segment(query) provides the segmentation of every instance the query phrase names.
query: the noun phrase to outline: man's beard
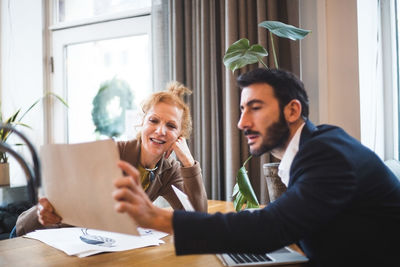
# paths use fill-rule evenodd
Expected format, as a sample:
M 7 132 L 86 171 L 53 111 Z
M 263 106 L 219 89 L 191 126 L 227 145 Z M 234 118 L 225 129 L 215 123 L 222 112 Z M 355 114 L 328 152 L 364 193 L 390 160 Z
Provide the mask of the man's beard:
M 266 134 L 263 138 L 263 142 L 258 149 L 250 149 L 250 153 L 255 156 L 259 156 L 276 148 L 281 147 L 287 142 L 290 133 L 289 128 L 284 118 L 284 115 L 281 113 L 278 121 L 273 124 L 266 129 Z M 244 133 L 245 135 L 252 134 L 259 134 L 258 132 L 246 131 Z

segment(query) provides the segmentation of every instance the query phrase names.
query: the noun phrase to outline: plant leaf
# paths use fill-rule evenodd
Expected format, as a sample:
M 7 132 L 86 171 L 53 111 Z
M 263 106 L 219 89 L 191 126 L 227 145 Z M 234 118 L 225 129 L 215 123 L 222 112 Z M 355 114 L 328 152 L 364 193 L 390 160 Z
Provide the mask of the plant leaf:
M 245 166 L 252 157 L 251 155 L 244 163 L 242 167 L 239 170 L 236 178 L 237 182 L 234 187 L 232 196 L 233 198 L 234 206 L 236 211 L 240 211 L 243 207 L 244 204 L 246 204 L 246 208 L 258 208 L 259 204 L 256 196 L 249 180 Z
M 12 124 L 15 120 L 16 122 L 17 117 L 21 110 L 22 109 L 18 109 L 16 112 L 5 121 L 5 124 Z
M 239 187 L 237 183 L 236 183 L 233 189 L 232 197 L 234 198 L 239 191 Z
M 304 38 L 307 34 L 311 32 L 310 30 L 307 30 L 299 28 L 277 21 L 264 21 L 260 23 L 257 26 L 266 28 L 274 34 L 280 37 L 287 38 L 293 40 L 300 40 Z
M 65 100 L 56 94 L 52 92 L 48 92 L 43 96 L 36 100 L 23 114 L 20 118 L 19 121 L 21 121 L 30 110 L 37 105 L 40 101 L 49 96 L 51 96 L 55 97 L 61 102 L 68 108 L 69 107 Z
M 246 198 L 240 193 L 242 192 L 238 192 L 237 198 L 235 198 L 234 202 L 234 206 L 236 211 L 240 211 L 242 208 L 244 204 L 245 202 L 246 204 Z
M 228 48 L 226 52 L 223 60 L 225 66 L 232 70 L 232 72 L 249 64 L 252 64 L 261 61 L 263 57 L 267 56 L 268 52 L 259 44 L 255 44 L 251 46 L 248 39 L 243 38 L 239 40 L 234 43 Z
M 69 108 L 69 106 L 67 102 L 60 96 L 52 92 L 47 92 L 49 93 L 46 93 L 44 97 L 51 96 L 52 96 L 58 99 L 65 107 Z
M 244 166 L 240 168 L 238 173 L 237 180 L 239 187 L 241 193 L 246 197 L 247 201 L 252 203 L 255 205 L 259 205 L 259 204 L 254 191 L 252 187 L 249 179 L 247 173 L 247 171 Z
M 236 211 L 238 211 L 242 208 L 238 206 L 239 201 L 242 197 L 242 194 L 239 192 L 237 192 L 236 196 L 233 200 L 233 204 Z

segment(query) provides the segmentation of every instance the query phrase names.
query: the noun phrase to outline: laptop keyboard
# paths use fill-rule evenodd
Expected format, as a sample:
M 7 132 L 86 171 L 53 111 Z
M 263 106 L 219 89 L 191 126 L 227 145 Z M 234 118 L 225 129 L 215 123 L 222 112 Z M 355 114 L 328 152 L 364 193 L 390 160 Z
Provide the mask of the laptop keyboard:
M 269 262 L 273 260 L 270 258 L 265 254 L 257 254 L 243 253 L 237 254 L 239 253 L 227 253 L 227 254 L 236 264 L 243 263 L 250 263 L 265 262 Z

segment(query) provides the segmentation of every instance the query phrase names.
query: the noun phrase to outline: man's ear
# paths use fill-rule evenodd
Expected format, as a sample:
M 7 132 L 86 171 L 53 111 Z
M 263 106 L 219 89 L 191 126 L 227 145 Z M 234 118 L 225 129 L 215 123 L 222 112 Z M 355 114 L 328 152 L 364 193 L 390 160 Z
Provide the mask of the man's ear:
M 300 101 L 296 99 L 292 99 L 284 108 L 284 113 L 285 119 L 288 123 L 292 123 L 296 122 L 299 118 L 301 118 L 302 107 Z

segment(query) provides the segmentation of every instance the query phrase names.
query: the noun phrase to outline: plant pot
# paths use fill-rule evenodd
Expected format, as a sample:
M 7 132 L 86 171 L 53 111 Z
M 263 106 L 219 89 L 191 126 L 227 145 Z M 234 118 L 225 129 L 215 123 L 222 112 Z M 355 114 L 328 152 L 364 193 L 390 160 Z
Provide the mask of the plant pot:
M 285 185 L 281 180 L 282 179 L 278 176 L 278 172 L 279 162 L 277 163 L 273 162 L 275 163 L 267 163 L 263 165 L 264 176 L 266 180 L 268 191 L 269 199 L 271 203 L 281 196 L 286 190 L 287 189 Z
M 9 164 L 8 162 L 6 163 L 0 163 L 0 186 L 8 186 L 10 183 L 9 168 Z

